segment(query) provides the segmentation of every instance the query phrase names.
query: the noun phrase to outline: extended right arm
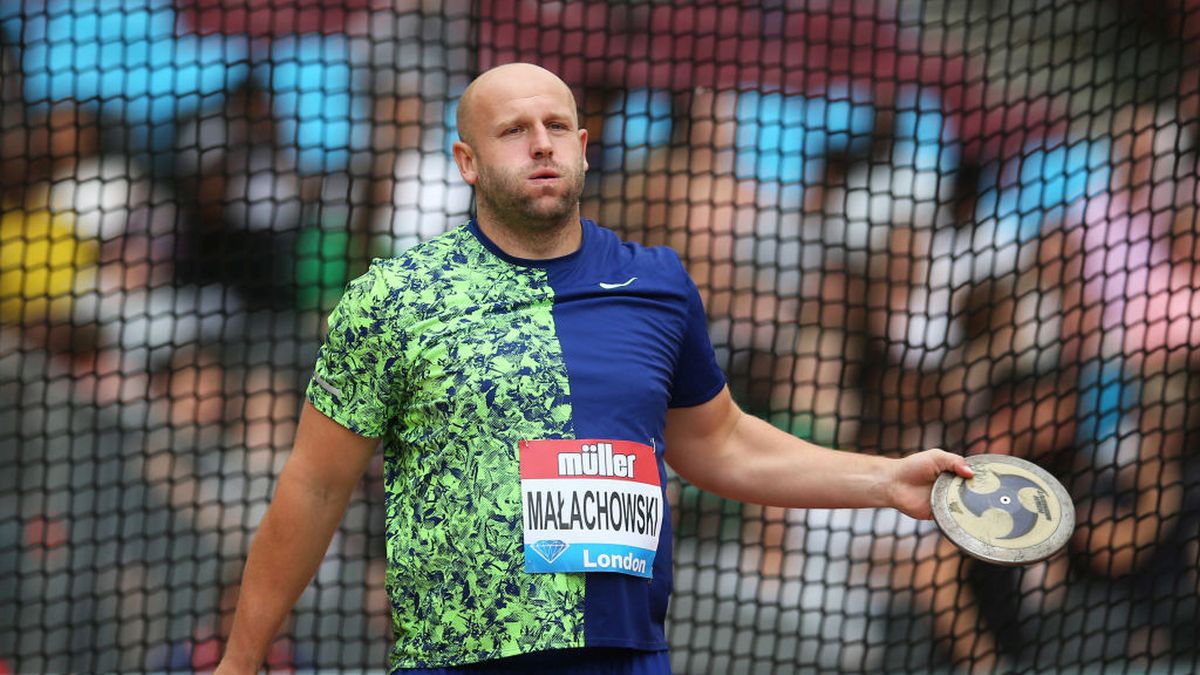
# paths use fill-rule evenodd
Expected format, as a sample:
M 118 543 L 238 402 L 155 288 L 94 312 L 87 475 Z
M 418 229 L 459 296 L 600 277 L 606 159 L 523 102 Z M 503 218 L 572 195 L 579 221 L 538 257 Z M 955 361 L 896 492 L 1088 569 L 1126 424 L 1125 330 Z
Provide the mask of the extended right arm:
M 234 620 L 224 656 L 217 670 L 220 675 L 257 672 L 281 624 L 313 576 L 346 509 L 351 493 L 366 469 L 378 440 L 357 435 L 324 415 L 306 401 L 300 417 L 293 449 L 280 477 L 274 497 L 258 529 L 244 572 Z

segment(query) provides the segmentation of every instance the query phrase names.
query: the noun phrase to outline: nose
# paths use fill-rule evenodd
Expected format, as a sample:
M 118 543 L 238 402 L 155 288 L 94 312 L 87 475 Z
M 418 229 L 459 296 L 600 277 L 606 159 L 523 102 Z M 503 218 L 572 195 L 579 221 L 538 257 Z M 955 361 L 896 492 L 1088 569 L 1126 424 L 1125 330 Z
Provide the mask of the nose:
M 543 125 L 538 124 L 534 127 L 530 136 L 530 151 L 532 156 L 536 159 L 548 158 L 553 152 L 550 135 L 548 129 Z

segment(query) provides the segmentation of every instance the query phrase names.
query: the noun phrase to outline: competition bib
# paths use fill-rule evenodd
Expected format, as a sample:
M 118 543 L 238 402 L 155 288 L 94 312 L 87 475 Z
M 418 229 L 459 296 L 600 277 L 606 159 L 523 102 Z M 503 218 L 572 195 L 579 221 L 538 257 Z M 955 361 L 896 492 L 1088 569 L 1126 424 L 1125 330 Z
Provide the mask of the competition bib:
M 617 572 L 650 579 L 664 514 L 661 483 L 653 447 L 628 441 L 594 439 L 521 441 L 519 445 L 524 537 L 525 571 L 533 573 L 568 572 Z

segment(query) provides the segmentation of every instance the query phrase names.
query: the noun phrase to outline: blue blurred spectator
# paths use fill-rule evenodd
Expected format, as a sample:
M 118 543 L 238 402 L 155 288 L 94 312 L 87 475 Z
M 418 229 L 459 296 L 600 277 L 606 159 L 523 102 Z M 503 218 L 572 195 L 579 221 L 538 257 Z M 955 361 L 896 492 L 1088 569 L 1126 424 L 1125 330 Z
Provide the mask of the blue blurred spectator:
M 1200 325 L 1200 285 L 1193 257 L 1177 258 L 1171 250 L 1182 221 L 1194 215 L 1200 186 L 1196 157 L 1169 105 L 1117 109 L 1112 120 L 1111 178 L 1107 190 L 1084 204 L 1068 210 L 1064 224 L 1063 257 L 1078 275 L 1064 278 L 1064 364 L 1077 363 L 1080 370 L 1078 385 L 1076 481 L 1074 487 L 1088 516 L 1077 529 L 1075 542 L 1095 572 L 1118 577 L 1142 568 L 1154 557 L 1159 542 L 1172 534 L 1183 495 L 1181 463 L 1190 415 L 1186 409 L 1187 367 L 1200 343 L 1194 326 Z
M 161 156 L 174 148 L 177 122 L 220 103 L 228 92 L 253 77 L 274 94 L 273 104 L 287 144 L 295 149 L 301 171 L 322 172 L 346 167 L 351 151 L 365 149 L 369 124 L 365 84 L 351 64 L 350 46 L 345 34 L 250 34 L 250 26 L 225 25 L 226 34 L 199 34 L 180 27 L 172 0 L 20 0 L 0 6 L 0 27 L 20 49 L 26 103 L 38 106 L 65 100 L 79 101 L 102 116 L 122 120 L 128 129 L 127 151 Z M 272 10 L 292 9 L 297 16 L 323 15 L 321 7 L 306 7 L 298 0 L 294 3 L 272 3 Z M 300 27 L 301 22 L 270 24 L 275 30 Z M 155 169 L 171 169 L 170 160 Z
M 630 90 L 621 90 L 613 95 L 606 108 L 600 142 L 603 155 L 601 171 L 635 169 L 643 164 L 651 150 L 669 145 L 673 128 L 671 93 L 663 90 L 637 88 Z
M 833 87 L 819 98 L 771 92 L 747 91 L 739 96 L 737 111 L 737 175 L 741 178 L 750 178 L 763 182 L 802 183 L 807 186 L 818 186 L 825 178 L 825 160 L 832 156 L 864 157 L 873 143 L 874 109 L 868 96 L 850 87 Z
M 1109 178 L 1107 139 L 1059 141 L 1047 147 L 1030 147 L 1020 156 L 990 163 L 981 173 L 973 221 L 964 227 L 942 227 L 933 231 L 923 269 L 918 274 L 921 282 L 912 289 L 907 302 L 892 315 L 888 329 L 894 359 L 905 367 L 934 372 L 961 350 L 968 338 L 964 321 L 973 308 L 969 305 L 971 293 L 982 284 L 1030 270 L 1036 263 L 1038 238 L 1061 223 L 1069 207 L 1100 195 Z M 1050 320 L 1044 303 L 1032 302 L 1034 315 L 1020 318 L 1017 324 Z M 1032 358 L 1036 368 L 1049 367 L 1050 361 L 1040 358 L 1040 352 L 1021 347 L 1012 349 L 1012 353 Z M 1052 336 L 1034 335 L 1035 347 L 1052 347 Z

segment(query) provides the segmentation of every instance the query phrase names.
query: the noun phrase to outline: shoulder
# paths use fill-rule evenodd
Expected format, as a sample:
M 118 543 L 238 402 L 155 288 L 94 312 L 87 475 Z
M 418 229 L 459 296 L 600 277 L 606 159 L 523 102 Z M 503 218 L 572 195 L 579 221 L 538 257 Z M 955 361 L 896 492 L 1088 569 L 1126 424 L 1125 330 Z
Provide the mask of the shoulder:
M 407 277 L 435 275 L 440 270 L 452 269 L 468 261 L 468 253 L 475 241 L 464 223 L 442 234 L 413 246 L 398 256 L 386 259 L 376 259 L 372 266 L 379 265 L 383 271 L 402 281 Z
M 608 255 L 616 257 L 620 264 L 634 269 L 649 278 L 678 282 L 686 279 L 690 280 L 680 257 L 674 249 L 666 246 L 646 246 L 638 242 L 622 240 L 614 231 L 585 220 L 592 226 L 601 249 L 605 250 Z
M 460 269 L 465 265 L 470 265 L 475 241 L 465 226 L 459 226 L 436 237 L 417 244 L 395 257 L 373 259 L 368 271 L 359 280 L 368 279 L 380 289 L 395 293 L 401 293 L 433 285 L 448 273 Z
M 342 313 L 366 314 L 378 318 L 397 318 L 423 306 L 436 304 L 439 293 L 440 280 L 451 270 L 469 263 L 463 254 L 464 236 L 471 237 L 464 227 L 458 227 L 434 238 L 416 245 L 396 257 L 374 259 L 363 274 L 349 282 L 338 306 Z

